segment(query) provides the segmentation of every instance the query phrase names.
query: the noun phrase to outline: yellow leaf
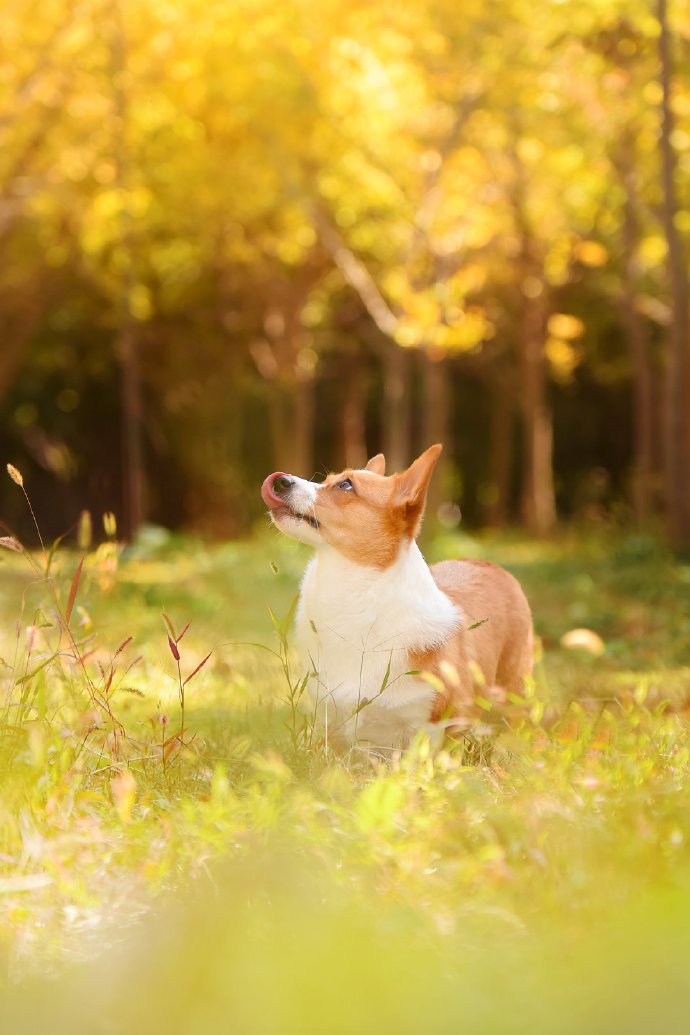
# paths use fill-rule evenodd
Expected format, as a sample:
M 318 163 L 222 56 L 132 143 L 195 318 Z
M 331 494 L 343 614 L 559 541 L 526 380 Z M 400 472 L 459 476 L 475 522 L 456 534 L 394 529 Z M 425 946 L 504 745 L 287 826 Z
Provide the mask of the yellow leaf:
M 554 377 L 561 383 L 567 383 L 571 380 L 573 372 L 582 360 L 581 350 L 571 344 L 571 343 L 555 337 L 548 337 L 545 347 L 545 354 L 551 366 Z
M 581 337 L 585 329 L 585 325 L 582 320 L 570 314 L 560 313 L 555 313 L 550 316 L 548 322 L 548 332 L 555 337 L 569 341 Z
M 562 646 L 568 649 L 581 649 L 595 656 L 599 656 L 605 652 L 605 645 L 603 640 L 595 631 L 585 628 L 575 628 L 567 632 L 561 637 L 560 642 Z
M 599 266 L 603 266 L 608 258 L 608 253 L 605 247 L 597 241 L 579 241 L 575 246 L 575 256 L 583 266 L 590 266 L 593 270 Z
M 123 823 L 129 823 L 136 798 L 137 783 L 134 775 L 130 769 L 122 769 L 110 781 L 111 792 L 114 805 L 120 819 Z

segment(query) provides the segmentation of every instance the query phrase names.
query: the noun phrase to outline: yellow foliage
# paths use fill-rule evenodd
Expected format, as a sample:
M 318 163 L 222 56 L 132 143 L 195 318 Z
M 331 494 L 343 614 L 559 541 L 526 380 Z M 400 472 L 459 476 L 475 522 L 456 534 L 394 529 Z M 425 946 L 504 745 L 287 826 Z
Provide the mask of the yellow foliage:
M 525 137 L 519 140 L 517 149 L 520 159 L 527 164 L 537 163 L 543 157 L 544 151 L 544 145 L 543 141 L 534 137 Z
M 395 340 L 397 344 L 403 347 L 412 347 L 422 345 L 424 342 L 418 326 L 411 321 L 402 318 L 398 322 L 394 334 Z
M 129 305 L 131 314 L 138 320 L 145 321 L 151 317 L 153 309 L 150 292 L 148 288 L 142 284 L 137 284 L 132 287 L 129 297 Z
M 596 45 L 604 13 L 549 4 L 535 20 L 528 4 L 500 5 L 489 19 L 479 0 L 464 5 L 411 3 L 390 11 L 357 0 L 312 8 L 302 0 L 239 0 L 234 4 L 180 0 L 127 5 L 121 26 L 109 8 L 97 16 L 91 2 L 78 9 L 41 67 L 46 25 L 58 17 L 58 0 L 50 0 L 41 20 L 15 2 L 8 13 L 7 37 L 18 58 L 0 69 L 0 131 L 10 169 L 49 108 L 52 113 L 38 168 L 22 181 L 22 207 L 36 227 L 42 262 L 58 268 L 75 256 L 104 298 L 121 311 L 124 292 L 136 320 L 184 310 L 188 294 L 219 268 L 267 291 L 274 278 L 297 286 L 303 271 L 320 264 L 318 285 L 300 300 L 302 326 L 327 332 L 344 280 L 343 267 L 323 240 L 311 210 L 316 204 L 394 312 L 396 341 L 404 347 L 475 348 L 497 331 L 485 308 L 504 330 L 514 315 L 504 300 L 520 285 L 526 298 L 579 277 L 619 257 L 623 187 L 611 164 L 626 125 L 631 127 L 635 164 L 651 163 L 658 146 L 658 126 L 647 110 L 660 102 L 660 87 L 630 69 L 625 34 L 617 43 L 618 62 Z M 583 323 L 561 312 L 549 321 L 547 353 L 556 377 L 569 377 L 583 355 L 569 344 L 584 335 Z M 639 256 L 643 269 L 654 272 L 665 261 L 665 241 L 645 214 Z M 683 84 L 674 89 L 675 148 L 687 163 L 690 134 L 683 120 L 690 106 Z M 651 33 L 655 18 L 637 10 L 630 16 L 638 31 Z M 681 233 L 690 233 L 690 211 L 680 210 L 675 221 Z M 121 31 L 124 57 L 121 69 L 111 45 Z M 536 261 L 527 269 L 522 259 L 527 252 Z
M 665 239 L 661 233 L 653 233 L 644 237 L 640 244 L 638 253 L 640 260 L 644 266 L 651 269 L 661 265 L 665 262 L 667 248 Z
M 441 320 L 441 310 L 436 300 L 427 293 L 413 293 L 406 299 L 406 307 L 408 317 L 419 325 L 421 329 L 434 327 Z
M 569 382 L 572 378 L 573 373 L 582 360 L 582 353 L 580 349 L 574 346 L 570 342 L 550 335 L 545 344 L 545 353 L 551 368 L 552 376 L 557 380 L 563 383 Z
M 410 290 L 410 286 L 408 277 L 405 271 L 399 267 L 395 267 L 384 273 L 382 280 L 382 286 L 388 298 L 403 303 Z
M 682 209 L 675 214 L 674 223 L 677 229 L 683 234 L 690 231 L 690 212 L 686 209 Z
M 555 313 L 550 316 L 548 322 L 548 331 L 552 336 L 570 341 L 581 337 L 584 332 L 585 326 L 582 320 L 570 314 L 560 313 Z
M 576 243 L 575 248 L 575 255 L 579 262 L 588 267 L 597 268 L 603 266 L 606 262 L 608 258 L 608 251 L 601 243 L 591 240 L 583 240 Z

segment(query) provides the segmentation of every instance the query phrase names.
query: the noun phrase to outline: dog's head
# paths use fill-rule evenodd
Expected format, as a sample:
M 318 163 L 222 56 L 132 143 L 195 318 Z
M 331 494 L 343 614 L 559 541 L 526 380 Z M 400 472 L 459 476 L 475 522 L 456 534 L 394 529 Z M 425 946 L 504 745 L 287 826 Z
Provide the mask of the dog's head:
M 385 458 L 381 453 L 371 459 L 363 469 L 347 469 L 337 474 L 331 474 L 321 483 L 311 482 L 284 472 L 275 472 L 263 481 L 261 493 L 275 525 L 285 534 L 316 547 L 327 544 L 358 564 L 380 568 L 388 567 L 397 557 L 402 544 L 417 537 L 421 525 L 429 482 L 442 447 L 438 444 L 430 447 L 403 472 L 385 477 Z

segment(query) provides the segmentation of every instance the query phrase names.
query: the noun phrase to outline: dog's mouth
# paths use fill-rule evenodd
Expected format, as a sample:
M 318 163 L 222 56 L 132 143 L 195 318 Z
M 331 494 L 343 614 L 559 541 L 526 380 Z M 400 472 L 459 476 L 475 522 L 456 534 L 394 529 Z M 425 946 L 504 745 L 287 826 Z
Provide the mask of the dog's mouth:
M 294 519 L 302 521 L 308 524 L 315 529 L 320 529 L 320 524 L 316 518 L 309 514 L 298 512 L 286 503 L 282 503 L 279 507 L 273 508 L 272 513 L 277 514 L 282 513 Z
M 320 529 L 320 523 L 313 514 L 298 510 L 291 501 L 295 494 L 291 486 L 299 480 L 282 472 L 275 472 L 267 477 L 261 486 L 261 495 L 271 514 L 275 518 L 287 517 L 307 524 L 316 530 Z M 314 511 L 313 502 L 309 500 L 306 504 L 310 510 Z M 297 497 L 304 498 L 304 494 L 297 493 Z

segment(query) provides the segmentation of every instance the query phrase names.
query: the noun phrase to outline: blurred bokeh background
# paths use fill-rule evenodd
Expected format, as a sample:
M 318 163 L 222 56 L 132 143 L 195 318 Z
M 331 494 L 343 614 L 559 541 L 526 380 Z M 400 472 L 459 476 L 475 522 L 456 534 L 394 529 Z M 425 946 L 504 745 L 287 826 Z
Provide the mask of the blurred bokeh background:
M 135 0 L 0 0 L 0 460 L 19 469 L 0 478 L 0 533 L 35 542 L 21 474 L 46 541 L 61 535 L 82 551 L 3 551 L 0 593 L 0 1025 L 3 1032 L 299 1032 L 633 1033 L 687 1028 L 690 909 L 690 706 L 690 414 L 690 9 L 684 0 Z M 429 558 L 467 553 L 508 565 L 526 587 L 544 650 L 528 695 L 488 709 L 464 746 L 432 756 L 424 739 L 399 765 L 336 760 L 299 718 L 284 629 L 304 557 L 279 538 L 208 544 L 246 533 L 263 513 L 258 485 L 274 469 L 316 477 L 384 450 L 394 471 L 435 440 L 446 444 L 428 508 Z M 472 541 L 484 526 L 512 531 Z
M 220 536 L 239 534 L 262 512 L 256 485 L 276 467 L 309 476 L 385 449 L 393 470 L 434 440 L 447 446 L 430 513 L 445 524 L 519 524 L 547 534 L 557 519 L 664 524 L 678 544 L 690 542 L 690 366 L 687 275 L 690 234 L 690 17 L 686 4 L 609 0 L 576 4 L 519 0 L 410 0 L 392 7 L 354 0 L 222 0 L 44 0 L 38 8 L 21 0 L 3 0 L 0 69 L 0 454 L 23 471 L 46 534 L 73 528 L 81 509 L 116 512 L 121 535 L 132 534 L 144 521 Z M 21 499 L 7 479 L 0 487 L 2 527 L 31 538 Z

